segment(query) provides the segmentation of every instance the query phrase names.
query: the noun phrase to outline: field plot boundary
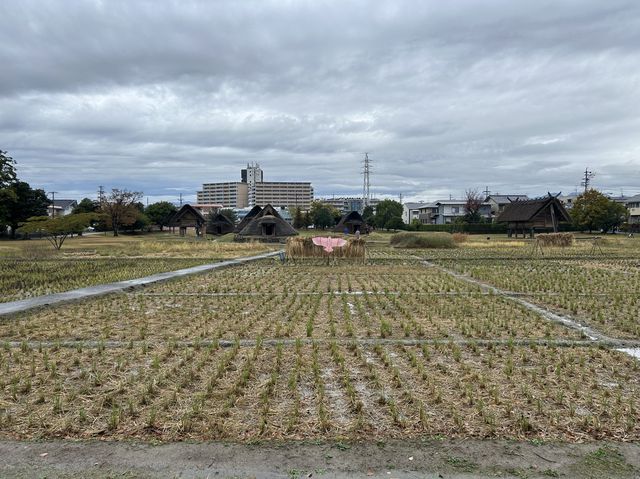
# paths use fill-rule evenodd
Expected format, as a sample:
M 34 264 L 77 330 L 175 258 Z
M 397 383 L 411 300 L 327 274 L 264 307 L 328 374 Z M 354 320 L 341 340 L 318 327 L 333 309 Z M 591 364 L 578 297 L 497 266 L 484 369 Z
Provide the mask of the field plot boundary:
M 608 336 L 593 328 L 582 324 L 577 320 L 568 316 L 555 313 L 545 308 L 530 302 L 522 298 L 523 294 L 507 291 L 485 282 L 457 272 L 440 265 L 426 260 L 422 262 L 425 266 L 435 268 L 445 272 L 456 278 L 471 284 L 479 286 L 483 291 L 509 299 L 536 313 L 547 320 L 560 324 L 570 329 L 576 330 L 580 332 L 595 344 L 599 344 L 603 345 L 619 343 L 621 341 Z
M 192 341 L 177 340 L 171 342 L 172 347 L 179 348 L 207 348 L 211 347 L 228 348 L 254 348 L 258 344 L 265 347 L 292 347 L 298 345 L 330 345 L 334 344 L 350 346 L 355 345 L 364 347 L 385 346 L 420 346 L 424 345 L 435 346 L 475 346 L 479 347 L 494 346 L 511 346 L 518 347 L 541 346 L 572 348 L 590 348 L 595 346 L 593 340 L 554 339 L 432 339 L 366 338 L 301 338 L 293 339 L 289 338 L 247 339 L 234 340 L 221 338 Z M 164 340 L 159 343 L 150 340 L 80 340 L 52 340 L 6 341 L 0 343 L 1 347 L 38 350 L 43 348 L 56 350 L 61 348 L 76 349 L 128 349 L 145 348 L 150 350 L 159 349 L 159 345 L 164 345 Z M 625 349 L 632 350 L 640 350 L 640 340 L 614 339 L 606 341 L 597 341 L 596 346 L 619 350 Z
M 159 273 L 139 278 L 85 287 L 73 290 L 4 303 L 0 303 L 0 317 L 22 312 L 50 305 L 65 303 L 127 290 L 138 287 L 196 274 L 203 273 L 222 268 L 239 265 L 252 261 L 269 258 L 278 255 L 282 251 L 276 251 L 263 254 L 201 265 L 168 272 Z

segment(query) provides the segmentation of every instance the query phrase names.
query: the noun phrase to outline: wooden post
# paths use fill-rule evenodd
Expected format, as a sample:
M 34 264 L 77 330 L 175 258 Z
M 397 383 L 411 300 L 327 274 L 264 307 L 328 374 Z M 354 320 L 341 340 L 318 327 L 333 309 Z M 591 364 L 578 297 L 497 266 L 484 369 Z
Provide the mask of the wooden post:
M 554 233 L 557 233 L 558 231 L 558 227 L 556 218 L 555 213 L 554 206 L 553 202 L 551 203 L 550 204 L 550 209 L 552 221 L 553 229 Z

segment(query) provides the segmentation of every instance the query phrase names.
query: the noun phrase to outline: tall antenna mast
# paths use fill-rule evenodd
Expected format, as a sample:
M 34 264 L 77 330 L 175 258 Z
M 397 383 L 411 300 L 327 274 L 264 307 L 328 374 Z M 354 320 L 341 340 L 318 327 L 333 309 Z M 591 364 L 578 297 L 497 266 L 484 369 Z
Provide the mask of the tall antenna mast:
M 363 162 L 363 185 L 362 206 L 363 212 L 366 207 L 370 205 L 371 201 L 370 188 L 370 179 L 371 161 L 368 156 L 368 153 L 366 153 Z
M 584 186 L 584 190 L 585 194 L 588 191 L 590 182 L 593 177 L 595 177 L 595 173 L 591 172 L 587 167 L 584 172 L 583 182 L 582 180 L 581 185 L 582 186 Z

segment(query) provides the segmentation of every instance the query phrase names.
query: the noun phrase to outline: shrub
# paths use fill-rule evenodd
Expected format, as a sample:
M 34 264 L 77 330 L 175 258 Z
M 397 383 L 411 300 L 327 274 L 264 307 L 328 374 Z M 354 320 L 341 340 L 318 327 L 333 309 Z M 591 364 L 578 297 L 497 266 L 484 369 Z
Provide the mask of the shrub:
M 398 248 L 423 248 L 427 249 L 436 248 L 455 248 L 456 246 L 453 235 L 449 233 L 401 233 L 393 235 L 390 240 L 391 246 Z

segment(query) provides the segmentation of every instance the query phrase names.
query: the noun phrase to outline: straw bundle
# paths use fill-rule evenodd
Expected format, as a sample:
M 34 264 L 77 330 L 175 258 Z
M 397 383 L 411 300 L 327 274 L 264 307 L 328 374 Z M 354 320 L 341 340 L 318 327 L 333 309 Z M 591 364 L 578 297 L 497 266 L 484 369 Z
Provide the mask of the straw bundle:
M 537 240 L 542 246 L 557 247 L 567 247 L 572 245 L 574 240 L 573 234 L 569 233 L 546 233 L 537 235 Z
M 310 237 L 292 237 L 287 240 L 286 247 L 286 256 L 293 259 L 300 258 L 323 258 L 329 256 L 339 258 L 365 258 L 365 239 L 348 239 L 346 245 L 340 248 L 336 248 L 330 253 L 326 253 L 322 247 L 314 245 Z

